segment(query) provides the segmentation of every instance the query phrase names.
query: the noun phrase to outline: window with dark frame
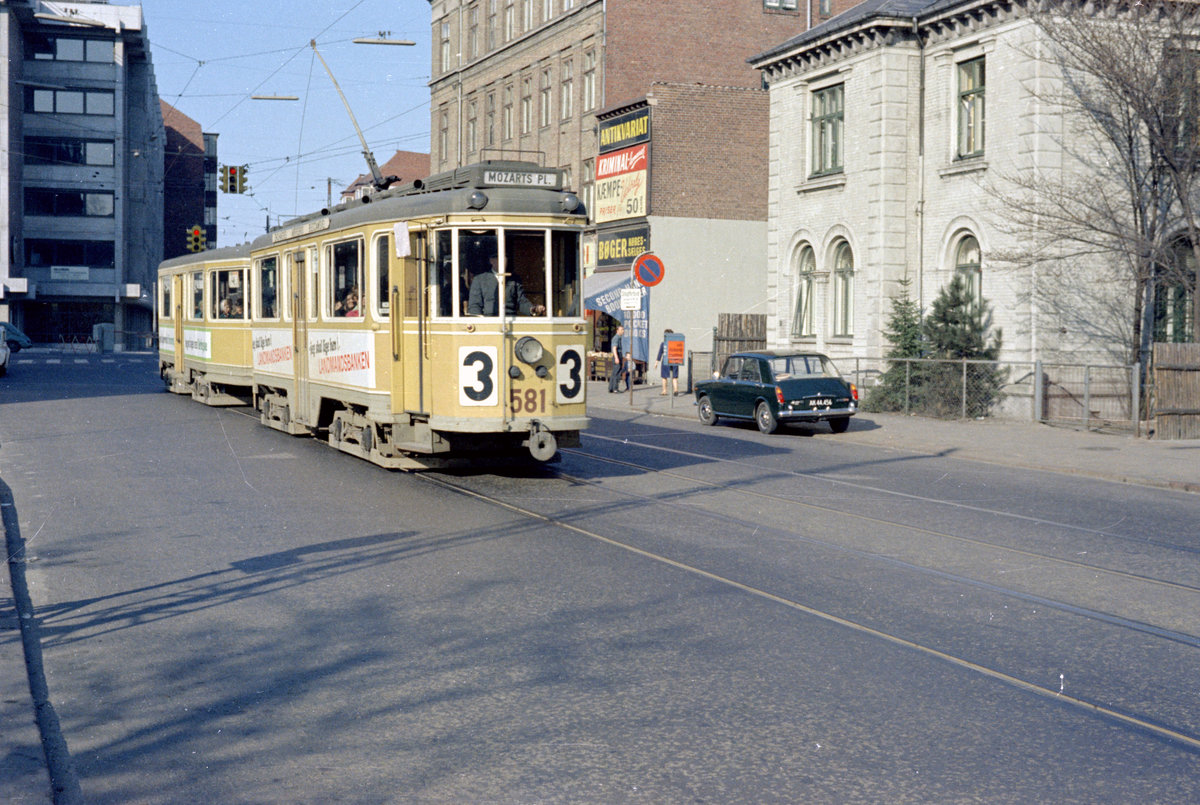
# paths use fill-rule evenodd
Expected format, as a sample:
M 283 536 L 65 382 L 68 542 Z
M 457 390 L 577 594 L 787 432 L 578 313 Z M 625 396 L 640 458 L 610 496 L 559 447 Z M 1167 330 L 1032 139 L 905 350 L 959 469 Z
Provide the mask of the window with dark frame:
M 840 172 L 843 167 L 844 85 L 838 85 L 817 90 L 812 93 L 812 175 L 819 175 Z

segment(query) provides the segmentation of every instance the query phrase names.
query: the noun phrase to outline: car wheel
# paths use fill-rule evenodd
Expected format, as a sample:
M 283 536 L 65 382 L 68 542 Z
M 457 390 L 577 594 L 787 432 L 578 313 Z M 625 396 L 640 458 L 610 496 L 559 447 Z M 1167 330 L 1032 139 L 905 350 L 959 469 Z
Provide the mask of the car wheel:
M 755 419 L 759 430 L 765 434 L 772 434 L 777 428 L 777 420 L 770 407 L 767 402 L 760 402 L 756 408 Z
M 11 341 L 7 343 L 9 348 L 12 353 L 16 353 L 21 350 L 21 346 L 19 343 Z
M 835 434 L 840 434 L 846 432 L 850 423 L 850 417 L 837 417 L 829 420 L 829 424 L 832 432 Z
M 710 398 L 706 395 L 700 398 L 698 402 L 698 415 L 702 424 L 710 426 L 716 424 L 718 417 L 715 413 Z

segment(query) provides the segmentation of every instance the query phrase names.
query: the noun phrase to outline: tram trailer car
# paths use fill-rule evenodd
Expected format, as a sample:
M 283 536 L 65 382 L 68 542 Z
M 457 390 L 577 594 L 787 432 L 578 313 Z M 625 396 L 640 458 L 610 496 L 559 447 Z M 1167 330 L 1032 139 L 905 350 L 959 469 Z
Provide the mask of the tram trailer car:
M 489 161 L 442 174 L 288 222 L 247 244 L 164 261 L 159 272 L 159 364 L 166 388 L 210 405 L 254 405 L 265 425 L 290 433 L 320 436 L 337 448 L 389 468 L 416 469 L 444 465 L 447 459 L 527 453 L 539 462 L 551 460 L 559 447 L 578 446 L 580 431 L 586 427 L 586 350 L 591 338 L 583 313 L 580 234 L 587 218 L 578 197 L 562 189 L 562 172 L 523 162 Z

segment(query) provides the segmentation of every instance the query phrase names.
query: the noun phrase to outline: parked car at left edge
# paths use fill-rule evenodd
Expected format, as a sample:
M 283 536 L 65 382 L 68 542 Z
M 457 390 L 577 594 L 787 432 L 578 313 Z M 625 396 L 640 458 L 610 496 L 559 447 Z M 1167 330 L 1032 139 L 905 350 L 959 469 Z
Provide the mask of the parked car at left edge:
M 712 426 L 721 418 L 753 420 L 762 433 L 773 433 L 780 423 L 827 421 L 834 433 L 845 433 L 858 406 L 858 392 L 855 385 L 844 380 L 828 357 L 820 353 L 765 350 L 735 353 L 727 358 L 721 370 L 712 380 L 695 383 L 695 390 L 699 417 L 702 423 Z
M 10 323 L 6 322 L 0 322 L 0 327 L 3 331 L 3 339 L 11 351 L 15 353 L 24 348 L 28 348 L 32 346 L 32 341 L 27 335 Z

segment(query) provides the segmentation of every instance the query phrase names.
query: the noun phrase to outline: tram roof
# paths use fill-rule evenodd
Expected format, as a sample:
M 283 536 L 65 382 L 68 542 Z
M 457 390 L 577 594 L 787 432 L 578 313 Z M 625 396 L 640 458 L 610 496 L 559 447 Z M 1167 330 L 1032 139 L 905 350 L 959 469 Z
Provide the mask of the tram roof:
M 445 215 L 457 213 L 540 214 L 583 213 L 582 203 L 572 194 L 564 193 L 562 186 L 563 174 L 559 169 L 541 167 L 535 163 L 506 160 L 489 160 L 431 176 L 427 179 L 367 195 L 359 199 L 290 220 L 254 240 L 252 246 L 255 251 L 269 248 L 274 244 L 326 229 L 340 229 L 383 220 L 403 220 L 434 215 Z M 574 200 L 575 207 L 569 207 L 566 196 Z M 326 225 L 318 224 L 325 219 L 330 222 Z
M 231 260 L 247 259 L 250 255 L 251 243 L 243 243 L 238 245 L 225 247 L 188 254 L 168 259 L 160 264 L 160 268 L 166 269 L 193 264 L 199 262 L 213 262 Z

